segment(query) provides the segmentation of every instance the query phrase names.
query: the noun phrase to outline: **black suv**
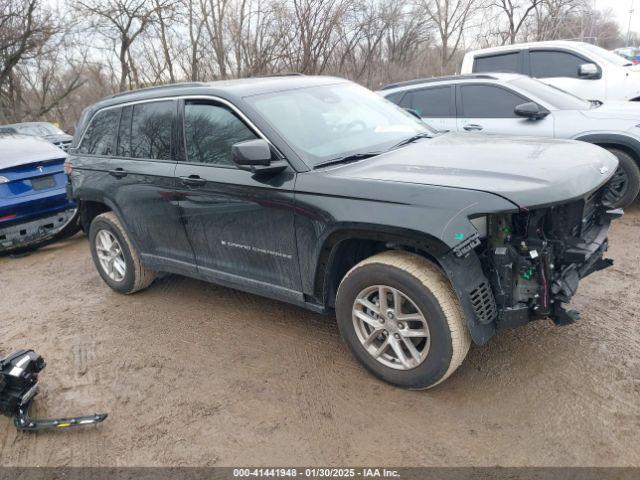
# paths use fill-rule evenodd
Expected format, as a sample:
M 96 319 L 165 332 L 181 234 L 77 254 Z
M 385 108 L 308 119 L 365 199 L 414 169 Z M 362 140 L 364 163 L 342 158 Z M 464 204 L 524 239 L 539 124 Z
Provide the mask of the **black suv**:
M 610 220 L 622 213 L 602 207 L 600 190 L 617 168 L 617 158 L 597 146 L 571 141 L 507 139 L 436 133 L 415 117 L 366 89 L 339 78 L 290 76 L 207 83 L 180 84 L 111 96 L 86 110 L 80 121 L 67 166 L 70 196 L 78 201 L 96 267 L 106 283 L 117 292 L 132 293 L 151 285 L 157 272 L 170 272 L 199 278 L 299 305 L 322 313 L 335 311 L 342 336 L 358 359 L 376 375 L 396 385 L 414 388 L 430 387 L 446 379 L 462 362 L 472 341 L 483 345 L 498 329 L 526 324 L 533 319 L 551 318 L 560 325 L 574 321 L 578 313 L 563 309 L 577 289 L 579 279 L 611 263 L 603 259 Z

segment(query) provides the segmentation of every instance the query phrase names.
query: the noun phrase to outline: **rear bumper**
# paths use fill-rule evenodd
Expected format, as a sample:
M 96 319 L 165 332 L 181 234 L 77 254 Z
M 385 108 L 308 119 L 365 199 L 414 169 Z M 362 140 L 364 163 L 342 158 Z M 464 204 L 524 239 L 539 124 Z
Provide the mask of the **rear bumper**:
M 27 195 L 14 196 L 4 197 L 0 196 L 0 218 L 4 215 L 15 215 L 15 219 L 7 221 L 6 223 L 19 223 L 26 222 L 37 219 L 44 216 L 53 215 L 58 212 L 68 210 L 76 207 L 75 203 L 67 198 L 65 187 L 60 187 L 52 190 L 34 193 Z M 5 222 L 0 222 L 0 229 L 5 228 Z
M 73 221 L 77 221 L 78 209 L 72 208 L 22 223 L 14 224 L 4 228 L 0 228 L 0 253 L 1 253 L 39 243 L 50 239 L 60 232 Z

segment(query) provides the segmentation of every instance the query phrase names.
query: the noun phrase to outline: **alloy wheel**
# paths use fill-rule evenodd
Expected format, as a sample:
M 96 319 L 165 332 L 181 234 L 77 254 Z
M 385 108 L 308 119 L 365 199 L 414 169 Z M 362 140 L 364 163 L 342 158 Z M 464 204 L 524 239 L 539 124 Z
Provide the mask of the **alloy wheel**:
M 97 232 L 95 239 L 95 246 L 100 265 L 103 270 L 111 280 L 118 282 L 122 281 L 126 274 L 126 263 L 122 249 L 117 239 L 112 233 L 107 230 L 101 230 Z
M 375 285 L 362 290 L 357 296 L 354 302 L 352 311 L 353 323 L 357 336 L 365 350 L 377 361 L 388 367 L 399 370 L 410 370 L 420 365 L 427 357 L 430 347 L 430 334 L 427 322 L 423 314 L 413 301 L 404 293 L 398 289 L 384 285 Z
M 603 203 L 608 206 L 617 204 L 625 195 L 627 191 L 629 182 L 628 176 L 622 167 L 618 167 L 615 173 L 607 185 L 603 199 Z

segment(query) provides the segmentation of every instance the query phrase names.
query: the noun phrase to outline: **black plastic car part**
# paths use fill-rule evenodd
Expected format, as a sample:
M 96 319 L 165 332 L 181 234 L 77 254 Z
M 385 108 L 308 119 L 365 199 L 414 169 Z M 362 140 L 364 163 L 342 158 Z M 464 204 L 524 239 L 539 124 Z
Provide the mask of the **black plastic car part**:
M 13 418 L 15 426 L 20 430 L 54 430 L 90 425 L 102 422 L 108 414 L 98 414 L 77 417 L 49 419 L 31 419 L 28 412 L 32 402 L 38 391 L 38 375 L 46 366 L 43 358 L 32 350 L 19 350 L 0 360 L 0 413 Z

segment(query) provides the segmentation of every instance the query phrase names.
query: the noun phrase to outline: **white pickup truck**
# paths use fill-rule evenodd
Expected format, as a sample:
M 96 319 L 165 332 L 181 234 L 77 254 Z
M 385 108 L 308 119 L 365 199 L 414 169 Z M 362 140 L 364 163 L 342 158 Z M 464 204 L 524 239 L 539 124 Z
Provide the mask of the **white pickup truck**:
M 531 76 L 583 98 L 591 100 L 623 100 L 640 101 L 640 65 L 634 65 L 624 58 L 602 48 L 586 43 L 574 41 L 545 41 L 510 45 L 468 52 L 464 57 L 460 74 L 479 73 L 510 72 Z

